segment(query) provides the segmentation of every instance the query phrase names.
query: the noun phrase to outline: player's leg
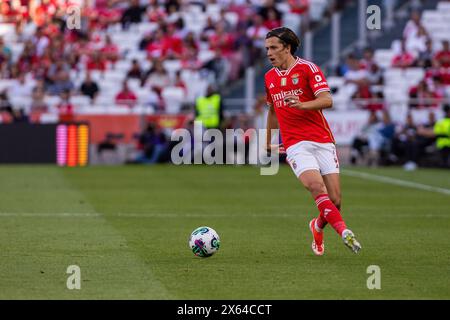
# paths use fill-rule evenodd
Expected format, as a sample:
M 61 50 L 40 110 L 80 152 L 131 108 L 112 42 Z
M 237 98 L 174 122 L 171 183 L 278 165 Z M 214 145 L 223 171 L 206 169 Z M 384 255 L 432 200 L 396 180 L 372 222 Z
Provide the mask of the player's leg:
M 339 174 L 335 173 L 324 175 L 322 177 L 324 181 L 326 188 L 328 194 L 330 199 L 339 211 L 341 211 L 341 194 Z M 322 229 L 327 225 L 327 221 L 323 219 L 321 219 L 320 214 L 315 223 L 316 223 L 318 229 Z
M 308 186 L 309 190 L 317 190 L 316 193 L 326 193 L 326 189 L 319 172 L 319 166 L 316 159 L 313 154 L 314 146 L 307 142 L 302 142 L 290 147 L 286 150 L 287 156 L 286 160 L 290 165 L 296 176 L 304 186 Z M 323 236 L 322 230 L 316 228 L 316 217 L 308 225 L 313 236 L 312 247 L 313 252 L 317 255 L 323 255 L 324 251 Z M 304 184 L 300 178 L 301 175 L 304 181 Z M 321 218 L 321 220 L 326 221 L 326 220 Z
M 310 169 L 302 172 L 299 176 L 299 180 L 315 199 L 319 196 L 327 194 L 326 187 L 322 178 L 319 171 L 314 169 Z M 313 252 L 317 255 L 324 255 L 323 229 L 327 222 L 324 216 L 324 212 L 320 211 L 319 216 L 311 220 L 309 224 L 309 228 L 313 236 L 312 248 Z
M 325 217 L 328 223 L 330 223 L 342 238 L 346 246 L 356 253 L 362 248 L 351 230 L 347 229 L 346 224 L 342 217 L 340 212 L 341 208 L 341 193 L 339 171 L 339 165 L 334 144 L 322 144 L 318 146 L 318 150 L 316 153 L 316 157 L 319 164 L 322 175 L 330 201 L 331 201 L 336 209 L 336 212 L 331 212 Z
M 320 214 L 316 221 L 316 228 L 320 233 L 327 221 L 334 228 L 339 235 L 347 228 L 338 209 L 331 200 L 325 183 L 323 178 L 319 171 L 315 170 L 307 170 L 299 176 L 300 181 L 311 194 L 314 199 L 319 210 Z
M 332 174 L 327 174 L 322 176 L 327 190 L 329 195 L 330 199 L 331 200 L 338 210 L 341 210 L 341 192 L 340 181 L 340 177 L 338 173 L 330 173 Z

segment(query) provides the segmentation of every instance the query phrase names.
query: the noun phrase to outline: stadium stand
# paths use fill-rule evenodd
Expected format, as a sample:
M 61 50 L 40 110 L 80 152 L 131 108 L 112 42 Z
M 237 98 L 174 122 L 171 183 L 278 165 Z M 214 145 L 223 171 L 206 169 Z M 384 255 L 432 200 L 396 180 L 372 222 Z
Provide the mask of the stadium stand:
M 272 1 L 201 1 L 186 1 L 62 0 L 36 0 L 14 1 L 2 1 L 0 23 L 0 91 L 6 90 L 6 95 L 14 108 L 23 108 L 26 113 L 58 113 L 59 93 L 66 89 L 70 90 L 70 100 L 76 114 L 109 111 L 122 113 L 123 109 L 114 102 L 123 82 L 128 79 L 129 89 L 138 97 L 134 107 L 147 113 L 164 112 L 177 112 L 184 107 L 193 105 L 196 98 L 204 93 L 208 85 L 212 83 L 224 86 L 242 77 L 244 68 L 263 56 L 263 40 L 268 29 L 285 24 L 298 30 L 303 20 L 318 21 L 329 5 L 324 0 L 278 2 Z M 12 94 L 15 79 L 21 74 L 25 75 L 27 86 L 37 90 L 33 83 L 37 80 L 43 80 L 43 97 L 35 97 L 30 93 L 19 96 Z M 84 96 L 81 87 L 88 73 L 99 88 L 94 100 Z M 69 9 L 74 7 L 81 8 L 80 30 L 68 28 L 71 19 L 76 18 L 67 14 Z M 175 84 L 178 71 L 186 85 L 186 97 L 180 101 L 180 91 Z M 130 78 L 128 74 L 134 62 L 144 75 Z M 153 65 L 161 63 L 164 70 L 160 74 Z M 36 108 L 39 98 L 43 102 Z
M 296 0 L 282 1 L 265 0 L 253 1 L 210 0 L 206 1 L 172 0 L 24 0 L 18 1 L 4 0 L 0 7 L 0 122 L 23 121 L 25 115 L 30 121 L 49 122 L 75 115 L 143 115 L 192 113 L 196 98 L 203 95 L 210 84 L 226 89 L 237 85 L 241 87 L 246 68 L 253 66 L 264 68 L 264 37 L 269 29 L 283 25 L 300 32 L 328 22 L 330 15 L 336 10 L 343 10 L 348 3 L 352 13 L 356 11 L 355 1 Z M 424 119 L 430 110 L 439 116 L 441 108 L 450 97 L 449 37 L 450 33 L 450 1 L 440 1 L 435 8 L 413 12 L 403 28 L 402 38 L 394 39 L 388 48 L 377 47 L 351 53 L 337 69 L 329 71 L 327 79 L 334 95 L 334 110 L 345 112 L 355 110 L 388 111 L 395 123 L 404 123 L 409 111 L 421 112 Z M 237 110 L 245 113 L 242 99 L 236 99 Z M 69 14 L 71 8 L 78 8 L 73 16 Z M 80 25 L 69 27 L 73 23 Z

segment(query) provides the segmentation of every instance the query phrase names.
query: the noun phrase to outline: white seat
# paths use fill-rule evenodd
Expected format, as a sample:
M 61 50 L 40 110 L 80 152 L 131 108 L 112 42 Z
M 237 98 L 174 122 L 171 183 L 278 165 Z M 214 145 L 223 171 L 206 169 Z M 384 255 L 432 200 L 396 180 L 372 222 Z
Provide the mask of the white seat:
M 327 80 L 328 86 L 331 88 L 339 88 L 343 86 L 345 82 L 345 79 L 342 77 L 328 77 Z
M 141 87 L 141 81 L 139 79 L 133 78 L 131 78 L 127 80 L 128 85 L 130 89 L 130 90 L 135 92 L 139 90 Z
M 32 101 L 31 97 L 19 96 L 12 96 L 14 97 L 9 97 L 11 103 L 14 108 L 14 109 L 18 109 L 23 108 L 26 110 L 29 110 Z
M 139 34 L 144 34 L 148 33 L 153 32 L 158 28 L 158 24 L 157 23 L 149 22 L 143 22 L 139 24 L 138 27 Z
M 131 66 L 132 65 L 130 60 L 120 60 L 116 62 L 114 68 L 115 71 L 118 72 L 120 71 L 121 73 L 125 74 L 130 70 Z
M 118 83 L 119 84 L 125 80 L 126 74 L 123 70 L 109 70 L 104 73 L 104 80 L 102 81 L 113 82 Z
M 179 71 L 181 68 L 181 61 L 179 60 L 166 60 L 162 63 L 164 68 L 168 73 L 173 78 L 177 71 Z
M 208 4 L 206 8 L 206 11 L 207 15 L 214 14 L 220 14 L 220 12 L 221 8 L 219 4 Z
M 15 25 L 11 23 L 0 23 L 0 37 L 4 38 L 4 39 L 6 43 L 10 43 L 15 42 L 16 38 Z
M 327 6 L 327 0 L 312 0 L 310 4 L 310 16 L 311 20 L 316 21 L 322 20 L 321 19 Z
M 439 42 L 445 40 L 450 40 L 449 37 L 449 32 L 440 30 L 435 32 L 430 35 L 433 41 L 437 41 Z
M 185 99 L 185 94 L 183 89 L 182 88 L 174 87 L 167 87 L 165 88 L 164 88 L 161 94 L 165 104 L 165 108 L 166 112 L 172 114 L 179 113 L 181 109 L 182 104 Z
M 0 79 L 0 92 L 1 92 L 6 89 L 10 88 L 14 83 L 14 80 L 10 79 Z
M 386 100 L 392 102 L 404 102 L 408 100 L 408 92 L 407 88 L 403 89 L 400 87 L 393 87 L 389 86 L 384 88 L 383 93 Z
M 190 83 L 186 83 L 188 93 L 187 97 L 189 102 L 194 102 L 197 97 L 205 95 L 209 84 L 208 80 L 200 79 L 198 80 Z
M 112 105 L 111 107 L 107 109 L 107 113 L 110 114 L 131 114 L 131 108 L 127 107 L 129 106 L 116 105 Z
M 391 45 L 391 49 L 394 54 L 394 55 L 400 53 L 401 51 L 401 40 L 397 39 L 393 41 L 392 41 Z
M 92 106 L 90 107 L 92 108 L 84 108 L 83 110 L 85 114 L 106 114 L 108 111 L 110 105 L 106 105 L 96 104 Z
M 58 96 L 54 96 L 46 95 L 44 98 L 44 102 L 51 108 L 53 108 L 57 106 L 61 101 L 60 97 Z
M 187 7 L 187 11 L 192 14 L 203 14 L 202 9 L 203 8 L 199 5 L 193 4 L 188 4 Z
M 421 21 L 422 23 L 426 23 L 432 21 L 442 21 L 442 16 L 441 12 L 434 10 L 425 10 L 424 12 L 423 10 L 421 17 Z
M 450 11 L 450 2 L 446 1 L 443 1 L 439 2 L 437 6 L 437 10 L 442 11 Z
M 99 70 L 92 70 L 90 71 L 91 77 L 92 79 L 97 82 L 101 82 L 104 78 L 104 72 Z M 80 72 L 80 76 L 84 81 L 85 77 L 85 72 Z
M 134 59 L 135 59 L 141 62 L 147 60 L 147 53 L 144 51 L 140 51 L 136 48 L 137 49 L 132 50 L 127 54 L 126 59 L 130 61 Z
M 39 123 L 41 124 L 52 123 L 57 123 L 59 120 L 59 115 L 54 113 L 45 113 L 40 115 Z
M 196 14 L 194 15 L 185 13 L 183 15 L 185 26 L 186 29 L 193 32 L 197 35 L 200 34 L 206 25 L 207 17 L 207 15 L 202 13 L 203 14 Z
M 95 101 L 95 105 L 98 106 L 106 106 L 106 107 L 110 106 L 114 103 L 115 97 L 111 95 L 103 95 L 103 94 L 96 97 Z
M 233 27 L 237 27 L 236 26 L 239 20 L 239 17 L 237 13 L 235 12 L 226 12 L 225 14 L 225 18 Z
M 377 64 L 379 66 L 384 69 L 390 67 L 392 62 L 393 57 L 395 56 L 394 52 L 390 49 L 377 49 L 375 52 L 374 56 L 374 60 Z
M 150 95 L 150 89 L 148 88 L 142 87 L 138 87 L 134 92 L 138 98 L 138 102 L 142 104 L 145 104 L 147 101 Z
M 285 13 L 282 18 L 283 25 L 295 31 L 299 30 L 301 23 L 301 16 L 297 14 L 288 12 L 289 13 Z
M 103 81 L 98 83 L 100 88 L 100 91 L 101 95 L 114 96 L 120 91 L 122 87 L 122 83 L 120 82 L 113 82 L 107 81 Z
M 450 98 L 450 85 L 447 85 L 445 88 L 445 93 L 447 98 Z
M 14 63 L 19 59 L 20 55 L 22 52 L 24 48 L 24 43 L 12 43 L 10 46 L 10 48 L 12 52 L 12 59 Z
M 277 9 L 284 14 L 290 12 L 291 9 L 289 4 L 286 2 L 279 2 L 275 4 L 276 9 Z
M 201 50 L 200 52 L 199 50 L 198 59 L 203 63 L 205 63 L 209 61 L 214 58 L 215 54 L 214 51 L 210 50 Z
M 423 79 L 425 75 L 425 70 L 421 68 L 408 68 L 405 73 L 405 77 L 410 85 L 412 84 L 415 85 Z
M 76 96 L 72 96 L 70 101 L 71 101 L 72 104 L 78 107 L 83 106 L 89 106 L 91 103 L 91 101 L 89 97 L 80 95 L 74 95 Z
M 392 82 L 400 82 L 404 81 L 406 73 L 406 71 L 402 69 L 398 68 L 390 68 L 386 70 L 385 69 L 384 76 L 385 82 L 389 83 Z

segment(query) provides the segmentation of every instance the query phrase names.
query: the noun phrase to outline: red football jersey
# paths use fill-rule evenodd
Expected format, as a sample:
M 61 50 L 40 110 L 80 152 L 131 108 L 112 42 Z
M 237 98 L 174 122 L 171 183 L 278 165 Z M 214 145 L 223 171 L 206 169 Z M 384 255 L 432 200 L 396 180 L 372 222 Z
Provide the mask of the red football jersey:
M 267 104 L 273 105 L 279 124 L 282 141 L 286 149 L 291 146 L 301 141 L 310 141 L 322 143 L 335 143 L 331 130 L 321 110 L 301 110 L 288 106 L 284 101 L 284 97 L 289 94 L 298 95 L 300 102 L 313 101 L 318 93 L 330 90 L 322 71 L 314 63 L 301 59 L 297 57 L 296 63 L 287 70 L 280 70 L 274 67 L 265 74 L 265 85 L 267 97 Z

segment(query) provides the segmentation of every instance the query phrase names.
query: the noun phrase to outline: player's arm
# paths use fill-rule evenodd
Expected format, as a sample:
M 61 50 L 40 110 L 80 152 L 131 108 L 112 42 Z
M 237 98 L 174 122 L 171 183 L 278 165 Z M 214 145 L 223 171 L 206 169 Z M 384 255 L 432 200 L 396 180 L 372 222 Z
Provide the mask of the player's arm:
M 331 108 L 333 104 L 331 93 L 327 91 L 323 91 L 316 95 L 316 99 L 309 101 L 305 102 L 301 102 L 297 96 L 293 95 L 287 95 L 284 99 L 288 107 L 292 107 L 303 110 L 319 110 Z
M 331 108 L 333 105 L 333 101 L 331 93 L 324 75 L 322 71 L 319 67 L 314 64 L 305 69 L 305 78 L 309 86 L 315 97 L 315 99 L 310 101 L 305 102 L 301 102 L 298 97 L 290 95 L 284 98 L 287 106 L 292 107 L 303 110 L 319 110 Z
M 275 129 L 279 129 L 279 124 L 274 107 L 274 103 L 271 96 L 271 95 L 266 82 L 265 88 L 266 92 L 266 99 L 269 110 L 267 116 L 266 131 L 267 129 L 266 138 L 266 150 L 269 151 L 275 151 L 284 152 L 284 148 L 279 144 L 273 145 L 271 144 L 272 136 L 272 130 Z
M 275 129 L 279 129 L 279 125 L 274 108 L 273 104 L 268 103 L 269 109 L 267 116 L 267 122 L 266 127 L 267 131 L 266 138 L 266 149 L 269 151 L 279 147 L 279 145 L 275 145 L 275 146 L 271 144 L 272 136 L 272 130 Z

